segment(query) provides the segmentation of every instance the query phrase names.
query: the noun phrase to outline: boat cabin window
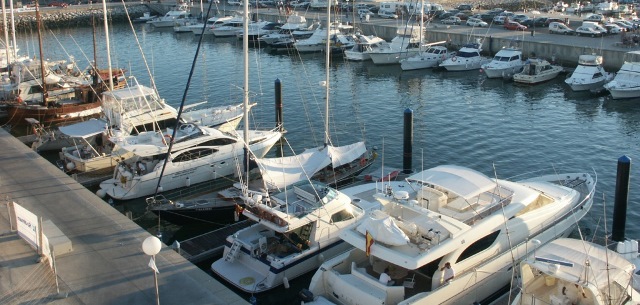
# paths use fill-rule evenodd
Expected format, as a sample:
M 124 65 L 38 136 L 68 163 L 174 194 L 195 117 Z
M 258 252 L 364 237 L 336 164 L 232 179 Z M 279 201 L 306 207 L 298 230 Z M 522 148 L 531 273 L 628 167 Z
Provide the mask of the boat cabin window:
M 221 146 L 228 145 L 236 143 L 236 140 L 229 138 L 218 138 L 208 141 L 204 142 L 198 145 L 199 146 Z
M 259 143 L 265 140 L 267 138 L 262 137 L 262 138 L 255 139 L 249 142 L 249 145 L 253 145 L 254 144 Z
M 354 218 L 354 216 L 352 212 L 347 209 L 344 209 L 332 215 L 331 216 L 331 222 L 334 223 L 349 220 Z
M 467 247 L 457 259 L 456 264 L 479 253 L 489 248 L 496 240 L 500 233 L 500 229 L 478 240 Z
M 168 127 L 172 127 L 176 125 L 176 121 L 175 117 L 170 119 L 157 121 L 158 122 L 149 123 L 142 125 L 135 126 L 130 132 L 131 135 L 135 135 L 141 132 L 153 130 L 159 130 L 164 129 Z M 155 129 L 154 127 L 155 124 Z
M 217 150 L 208 148 L 196 148 L 198 149 L 194 149 L 187 151 L 183 152 L 175 157 L 173 158 L 172 162 L 176 163 L 179 162 L 189 161 L 198 159 L 203 157 L 208 156 L 216 152 L 217 152 Z
M 514 61 L 521 60 L 520 55 L 514 55 L 516 56 L 512 56 L 510 59 L 510 61 Z
M 34 94 L 41 93 L 43 92 L 43 88 L 39 85 L 35 85 L 37 86 L 31 86 L 29 89 L 28 94 Z
M 463 51 L 465 52 L 460 52 L 456 55 L 459 57 L 464 57 L 468 58 L 471 57 L 475 57 L 479 56 L 479 53 L 476 51 L 468 52 L 470 51 Z
M 594 79 L 603 77 L 602 73 L 598 72 L 597 72 L 591 77 Z

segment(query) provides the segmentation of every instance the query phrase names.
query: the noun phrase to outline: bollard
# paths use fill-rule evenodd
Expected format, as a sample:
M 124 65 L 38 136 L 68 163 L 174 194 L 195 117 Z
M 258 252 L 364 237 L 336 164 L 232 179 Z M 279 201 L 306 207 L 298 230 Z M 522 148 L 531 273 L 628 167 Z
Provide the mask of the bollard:
M 413 133 L 413 121 L 412 123 L 413 111 L 408 108 L 404 112 L 404 124 L 403 147 L 403 173 L 407 174 L 412 172 L 412 155 Z
M 626 218 L 628 194 L 629 190 L 630 170 L 631 160 L 628 156 L 623 156 L 618 159 L 617 174 L 616 179 L 614 211 L 612 229 L 612 240 L 620 242 L 625 240 L 625 232 Z

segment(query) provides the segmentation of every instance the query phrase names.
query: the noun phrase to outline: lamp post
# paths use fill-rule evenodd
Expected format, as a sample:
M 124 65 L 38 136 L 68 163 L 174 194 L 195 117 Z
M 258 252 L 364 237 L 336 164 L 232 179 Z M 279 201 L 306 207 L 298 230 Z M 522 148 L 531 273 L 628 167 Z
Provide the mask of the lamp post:
M 157 273 L 158 273 L 157 268 L 155 264 L 155 255 L 159 253 L 161 249 L 162 244 L 158 237 L 153 236 L 149 236 L 143 241 L 142 246 L 143 252 L 151 257 L 151 261 L 150 261 L 149 265 L 153 270 L 156 294 L 156 301 L 157 305 L 160 305 L 158 284 Z

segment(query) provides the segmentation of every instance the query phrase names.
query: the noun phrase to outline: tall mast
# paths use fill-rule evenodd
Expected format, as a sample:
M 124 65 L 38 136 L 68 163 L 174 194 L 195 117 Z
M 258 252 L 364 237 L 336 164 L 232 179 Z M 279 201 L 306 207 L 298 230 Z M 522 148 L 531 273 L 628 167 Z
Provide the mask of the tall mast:
M 244 0 L 243 3 L 243 59 L 244 71 L 243 94 L 244 136 L 245 150 L 245 166 L 247 183 L 248 183 L 250 163 L 249 146 L 249 122 L 248 118 L 249 90 L 249 66 L 248 35 L 249 13 L 249 6 L 248 4 L 249 0 Z
M 48 106 L 47 96 L 46 79 L 46 74 L 44 62 L 43 51 L 42 47 L 43 41 L 42 43 L 41 26 L 41 18 L 39 8 L 39 0 L 35 0 L 35 6 L 37 26 L 37 31 L 39 44 L 40 66 L 41 70 L 42 88 L 42 100 L 45 107 Z
M 334 0 L 327 0 L 327 22 L 326 27 L 327 35 L 326 39 L 325 66 L 325 119 L 324 130 L 325 128 L 324 147 L 328 146 L 330 141 L 329 132 L 329 85 L 330 57 L 330 40 L 331 36 L 330 32 L 331 26 L 331 2 Z
M 109 91 L 113 90 L 113 78 L 111 62 L 110 49 L 110 45 L 109 32 L 107 15 L 107 11 L 106 0 L 102 0 L 103 8 L 104 21 L 105 35 L 106 42 L 107 60 L 108 69 L 109 81 Z
M 15 21 L 14 17 L 13 0 L 9 0 L 10 5 L 11 25 L 12 40 L 13 50 L 13 58 L 16 59 L 17 57 L 17 42 L 15 32 Z
M 3 25 L 4 35 L 6 54 L 6 63 L 8 67 L 10 63 L 10 53 L 9 38 L 8 33 L 7 18 L 6 13 L 5 2 L 6 1 L 2 0 L 2 11 Z

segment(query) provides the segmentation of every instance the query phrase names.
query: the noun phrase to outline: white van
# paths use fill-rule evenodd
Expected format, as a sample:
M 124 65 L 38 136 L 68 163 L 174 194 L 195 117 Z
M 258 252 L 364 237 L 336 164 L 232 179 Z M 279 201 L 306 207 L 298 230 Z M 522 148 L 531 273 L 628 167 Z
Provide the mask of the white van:
M 549 33 L 553 34 L 557 34 L 572 35 L 576 32 L 563 23 L 555 22 L 551 22 L 549 25 Z
M 598 31 L 604 35 L 608 33 L 608 31 L 598 23 L 597 22 L 589 21 L 583 21 L 582 27 L 589 27 L 594 29 Z

